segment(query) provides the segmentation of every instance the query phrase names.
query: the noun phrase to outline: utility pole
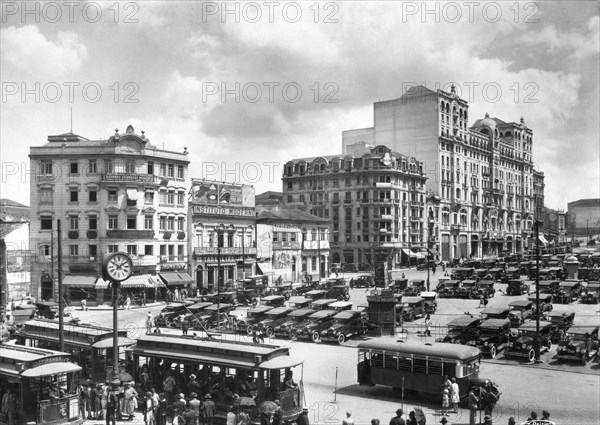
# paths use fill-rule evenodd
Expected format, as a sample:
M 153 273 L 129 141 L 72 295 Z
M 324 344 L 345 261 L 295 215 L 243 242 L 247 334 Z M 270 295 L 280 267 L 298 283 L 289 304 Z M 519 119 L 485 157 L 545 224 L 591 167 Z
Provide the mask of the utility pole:
M 64 352 L 64 301 L 62 283 L 63 274 L 62 263 L 62 251 L 61 228 L 61 221 L 59 218 L 57 221 L 57 233 L 58 267 L 58 292 L 59 314 L 59 351 Z
M 535 362 L 538 363 L 540 362 L 540 315 L 540 296 L 539 287 L 540 279 L 539 281 L 540 263 L 540 253 L 539 230 L 540 220 L 535 219 L 535 234 L 536 270 L 536 331 L 534 343 L 535 357 Z

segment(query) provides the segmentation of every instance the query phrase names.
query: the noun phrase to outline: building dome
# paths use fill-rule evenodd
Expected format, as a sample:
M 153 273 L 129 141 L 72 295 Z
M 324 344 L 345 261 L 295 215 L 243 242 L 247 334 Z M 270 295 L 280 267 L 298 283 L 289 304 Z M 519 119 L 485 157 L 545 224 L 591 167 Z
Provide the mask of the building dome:
M 496 122 L 492 119 L 490 117 L 488 113 L 486 113 L 484 119 L 477 120 L 474 124 L 473 127 L 482 127 L 486 126 L 488 127 L 494 132 L 496 128 Z

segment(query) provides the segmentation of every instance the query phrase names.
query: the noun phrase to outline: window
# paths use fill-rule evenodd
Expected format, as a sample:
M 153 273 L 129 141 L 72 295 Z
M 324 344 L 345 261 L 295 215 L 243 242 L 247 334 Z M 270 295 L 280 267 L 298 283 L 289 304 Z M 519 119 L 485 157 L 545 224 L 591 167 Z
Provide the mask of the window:
M 40 246 L 40 255 L 45 256 L 50 256 L 51 254 L 51 249 L 50 245 L 46 244 Z
M 128 216 L 127 217 L 126 228 L 130 230 L 134 230 L 136 229 L 136 225 L 137 219 L 136 221 L 136 216 L 132 215 Z
M 178 249 L 177 258 L 178 261 L 184 261 L 184 245 L 178 245 Z
M 293 184 L 292 182 L 288 182 L 287 184 L 287 188 L 289 189 L 293 189 Z
M 71 162 L 70 165 L 70 174 L 73 175 L 77 175 L 78 173 L 78 163 L 76 162 Z
M 154 174 L 154 162 L 150 161 L 147 164 L 147 174 L 152 175 Z
M 177 206 L 183 206 L 184 204 L 184 194 L 180 193 L 176 195 L 177 201 Z
M 154 192 L 152 191 L 146 191 L 144 197 L 144 203 L 147 204 L 153 204 L 154 196 Z
M 279 232 L 273 232 L 273 239 L 272 237 L 273 242 L 278 242 L 280 238 Z
M 167 196 L 166 192 L 159 192 L 159 204 L 162 205 L 166 204 L 166 200 Z
M 136 173 L 136 169 L 135 162 L 133 161 L 127 161 L 126 164 L 126 173 L 128 173 L 132 174 Z
M 78 189 L 70 189 L 70 202 L 78 202 Z
M 162 230 L 166 230 L 166 217 L 162 216 L 163 217 L 159 217 L 159 229 Z
M 89 189 L 89 202 L 97 202 L 97 190 L 95 189 Z
M 151 256 L 153 255 L 153 245 L 145 245 L 144 248 L 144 255 Z
M 70 224 L 70 230 L 78 230 L 78 224 L 79 220 L 77 216 L 72 216 L 69 218 Z
M 114 253 L 118 252 L 118 245 L 116 244 L 112 244 L 114 245 L 108 245 L 108 253 Z
M 174 200 L 175 194 L 171 192 L 167 193 L 167 204 L 173 205 L 174 204 Z
M 97 172 L 97 163 L 96 159 L 89 159 L 88 162 L 88 174 L 96 174 Z
M 40 174 L 45 175 L 52 175 L 52 162 L 50 161 L 41 161 L 40 164 Z
M 174 261 L 175 257 L 175 246 L 173 245 L 168 245 L 168 253 L 169 261 Z
M 288 195 L 287 197 L 287 201 L 288 203 L 292 203 L 293 201 L 293 197 L 292 195 Z
M 174 165 L 172 164 L 168 164 L 168 172 L 167 176 L 173 178 L 174 176 Z
M 78 245 L 69 245 L 69 254 L 71 257 L 75 257 L 79 255 L 78 249 Z
M 88 226 L 89 230 L 96 230 L 97 228 L 97 217 L 93 216 L 90 216 L 88 220 Z
M 144 219 L 144 229 L 147 230 L 152 230 L 153 228 L 153 216 L 145 216 Z
M 160 176 L 166 176 L 166 165 L 165 163 L 161 163 L 160 166 Z
M 178 217 L 177 222 L 177 230 L 180 231 L 184 231 L 184 217 Z
M 180 179 L 184 179 L 184 169 L 183 165 L 178 165 L 177 168 L 177 178 Z
M 42 203 L 52 203 L 53 199 L 53 191 L 50 189 L 41 189 L 39 192 L 39 202 Z
M 110 230 L 114 230 L 118 229 L 118 216 L 116 215 L 109 215 L 108 218 L 108 229 Z
M 42 216 L 40 226 L 41 224 L 41 230 L 52 230 L 53 226 L 52 223 L 53 221 L 51 216 Z
M 88 251 L 90 258 L 94 258 L 97 257 L 97 245 L 93 244 L 92 246 L 92 244 L 88 246 Z
M 108 201 L 111 202 L 117 202 L 118 198 L 118 189 L 116 188 L 108 188 Z
M 168 219 L 167 226 L 167 230 L 172 231 L 174 230 L 174 224 L 175 220 L 174 217 L 169 217 Z
M 159 249 L 160 255 L 161 256 L 166 256 L 166 245 L 160 245 Z
M 137 245 L 127 245 L 127 254 L 133 256 L 137 256 Z

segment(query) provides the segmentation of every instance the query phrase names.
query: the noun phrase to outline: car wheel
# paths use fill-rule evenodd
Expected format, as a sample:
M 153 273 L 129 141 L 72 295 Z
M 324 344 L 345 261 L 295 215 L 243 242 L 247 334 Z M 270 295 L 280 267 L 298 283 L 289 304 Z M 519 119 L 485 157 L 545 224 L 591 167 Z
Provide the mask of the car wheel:
M 258 299 L 256 298 L 252 298 L 252 305 L 255 306 L 258 304 Z
M 530 349 L 527 356 L 529 361 L 532 362 L 534 361 L 535 357 L 535 351 L 534 349 Z
M 490 349 L 490 356 L 492 359 L 496 357 L 497 353 L 497 348 L 495 346 L 491 346 Z
M 288 335 L 288 338 L 291 340 L 297 340 L 297 337 L 296 332 L 292 331 L 290 331 Z
M 413 313 L 412 312 L 409 316 L 408 320 L 410 321 L 414 321 L 415 319 L 415 314 Z
M 295 289 L 292 290 L 292 295 L 295 296 L 299 295 L 298 294 L 298 291 Z
M 251 335 L 253 333 L 254 329 L 253 325 L 248 325 L 246 329 L 248 335 Z
M 338 344 L 343 345 L 346 340 L 346 338 L 344 334 L 340 334 L 339 336 L 338 334 L 337 340 Z
M 205 322 L 204 324 L 204 328 L 208 330 L 211 328 L 211 323 L 209 322 Z
M 345 301 L 349 301 L 350 297 L 350 296 L 349 294 L 345 294 L 343 298 Z
M 311 337 L 313 341 L 314 342 L 316 343 L 320 341 L 320 335 L 317 331 L 313 332 Z
M 343 296 L 341 295 L 340 294 L 337 298 L 338 301 L 342 301 L 343 300 Z
M 273 337 L 274 333 L 274 329 L 271 327 L 267 327 L 267 328 L 265 332 L 266 336 L 269 337 Z
M 286 301 L 290 299 L 290 294 L 291 293 L 287 292 L 284 294 L 284 298 Z

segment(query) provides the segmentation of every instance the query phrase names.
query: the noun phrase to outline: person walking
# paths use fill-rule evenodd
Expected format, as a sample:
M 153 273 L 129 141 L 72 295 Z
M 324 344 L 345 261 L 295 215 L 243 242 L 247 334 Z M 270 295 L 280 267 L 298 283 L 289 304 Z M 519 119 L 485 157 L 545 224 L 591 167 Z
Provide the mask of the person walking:
M 442 415 L 445 416 L 448 414 L 449 402 L 450 404 L 449 390 L 445 387 L 442 394 Z
M 107 399 L 105 420 L 107 425 L 116 425 L 116 420 L 117 414 L 119 407 L 119 400 L 117 394 L 117 386 L 113 386 L 108 390 Z
M 342 421 L 342 425 L 354 425 L 354 420 L 352 417 L 352 413 L 349 409 L 347 412 L 346 410 L 346 418 Z
M 8 424 L 12 425 L 16 423 L 15 420 L 17 413 L 17 398 L 13 390 L 9 387 L 5 393 L 2 398 L 2 403 L 1 410 L 2 414 L 6 419 Z
M 452 378 L 451 382 L 452 382 L 450 390 L 450 401 L 452 404 L 454 413 L 458 413 L 458 407 L 460 400 L 460 392 L 458 384 L 456 380 L 456 378 Z
M 162 398 L 159 402 L 157 409 L 156 407 L 155 417 L 155 421 L 156 425 L 166 425 L 167 423 L 167 410 L 168 408 L 166 399 Z
M 124 412 L 128 417 L 127 421 L 132 421 L 134 417 L 135 410 L 137 407 L 137 398 L 138 394 L 134 387 L 134 382 L 130 382 L 125 384 L 124 399 Z
M 469 425 L 476 425 L 477 412 L 479 409 L 479 404 L 480 400 L 475 393 L 476 389 L 475 387 L 471 387 L 468 397 L 468 407 L 470 412 L 469 421 Z
M 84 297 L 81 301 L 82 312 L 83 311 L 87 311 L 87 299 L 85 298 Z
M 145 425 L 155 425 L 156 421 L 155 420 L 155 412 L 156 408 L 155 403 L 152 392 L 148 391 L 144 399 L 143 405 L 144 421 Z
M 203 413 L 203 404 L 197 397 L 197 393 L 195 392 L 191 392 L 190 396 L 191 398 L 188 402 L 188 404 L 191 408 L 197 412 L 196 419 L 196 425 L 198 424 L 200 419 L 199 419 Z
M 484 291 L 483 296 L 483 300 L 484 308 L 487 307 L 488 303 L 488 295 L 487 291 Z
M 396 416 L 391 419 L 389 425 L 406 425 L 406 423 L 404 419 L 402 418 L 403 414 L 403 410 L 401 408 L 396 410 Z
M 129 295 L 126 298 L 125 304 L 125 308 L 126 310 L 130 310 L 131 308 L 131 299 Z
M 497 395 L 493 391 L 493 389 L 490 380 L 486 381 L 486 382 L 482 396 L 484 408 L 484 415 L 492 417 L 493 409 L 499 399 Z M 490 421 L 491 424 L 491 418 Z
M 103 384 L 99 383 L 91 389 L 91 411 L 93 419 L 97 420 L 101 419 L 102 405 L 102 385 Z
M 91 396 L 88 385 L 84 384 L 79 386 L 79 409 L 81 417 L 84 420 L 89 419 L 90 407 L 89 405 Z
M 150 310 L 147 315 L 146 322 L 146 332 L 147 334 L 151 334 L 154 321 Z
M 215 414 L 216 407 L 214 401 L 213 403 L 212 398 L 210 394 L 205 395 L 205 401 L 203 402 L 204 408 L 204 423 L 207 425 L 213 425 Z
M 425 336 L 427 336 L 431 337 L 431 324 L 432 326 L 430 314 L 427 314 L 425 319 L 425 323 L 426 327 Z
M 310 422 L 308 416 L 309 409 L 306 407 L 304 407 L 301 414 L 300 414 L 296 420 L 296 424 L 299 425 L 310 425 Z

